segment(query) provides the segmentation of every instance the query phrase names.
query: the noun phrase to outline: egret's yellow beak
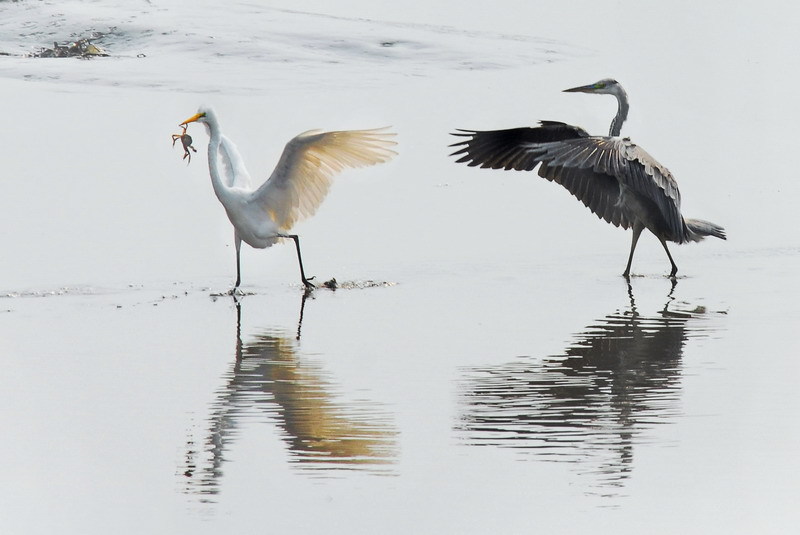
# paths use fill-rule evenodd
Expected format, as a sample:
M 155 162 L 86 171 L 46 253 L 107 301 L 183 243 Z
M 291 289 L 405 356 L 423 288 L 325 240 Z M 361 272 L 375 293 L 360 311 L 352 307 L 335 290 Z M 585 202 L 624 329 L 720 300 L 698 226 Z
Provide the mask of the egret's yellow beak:
M 195 122 L 199 119 L 205 116 L 205 113 L 198 113 L 186 120 L 181 123 L 180 122 L 180 126 L 184 126 L 188 124 L 189 123 Z

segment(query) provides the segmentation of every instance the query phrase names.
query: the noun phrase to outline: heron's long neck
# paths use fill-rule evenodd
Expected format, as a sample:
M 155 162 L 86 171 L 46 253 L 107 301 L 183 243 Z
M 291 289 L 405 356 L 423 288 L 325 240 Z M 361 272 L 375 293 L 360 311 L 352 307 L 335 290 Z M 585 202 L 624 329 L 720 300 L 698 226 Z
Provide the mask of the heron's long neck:
M 209 134 L 208 158 L 209 170 L 213 188 L 216 195 L 220 201 L 224 205 L 230 197 L 230 188 L 223 180 L 219 168 L 219 149 L 221 141 L 221 135 L 218 126 L 209 124 L 208 126 Z
M 629 109 L 627 94 L 620 88 L 619 92 L 613 94 L 616 96 L 618 103 L 618 110 L 616 115 L 612 121 L 610 127 L 609 136 L 613 137 L 617 137 L 620 135 L 622 126 L 627 117 Z

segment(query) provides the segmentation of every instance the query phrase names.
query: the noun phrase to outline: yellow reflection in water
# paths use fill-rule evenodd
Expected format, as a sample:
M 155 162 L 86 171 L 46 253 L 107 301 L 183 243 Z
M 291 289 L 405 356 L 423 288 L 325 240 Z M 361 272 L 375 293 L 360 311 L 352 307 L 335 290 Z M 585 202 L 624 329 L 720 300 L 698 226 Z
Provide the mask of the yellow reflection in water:
M 188 441 L 182 475 L 186 480 L 186 491 L 215 495 L 219 490 L 226 450 L 245 427 L 266 420 L 279 428 L 279 434 L 288 445 L 289 462 L 307 473 L 334 475 L 337 470 L 365 470 L 373 473 L 392 474 L 391 465 L 395 462 L 397 433 L 388 412 L 378 404 L 367 400 L 343 399 L 343 394 L 321 365 L 298 350 L 299 328 L 296 336 L 282 331 L 268 330 L 253 337 L 244 345 L 241 338 L 241 304 L 237 302 L 237 330 L 235 360 L 223 377 L 225 382 L 212 405 L 203 439 L 197 444 L 193 439 Z

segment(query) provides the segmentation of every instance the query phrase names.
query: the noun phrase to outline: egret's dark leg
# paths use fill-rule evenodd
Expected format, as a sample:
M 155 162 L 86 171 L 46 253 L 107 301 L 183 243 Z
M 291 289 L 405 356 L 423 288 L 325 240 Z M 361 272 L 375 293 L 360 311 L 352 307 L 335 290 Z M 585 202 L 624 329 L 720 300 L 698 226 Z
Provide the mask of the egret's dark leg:
M 309 281 L 315 277 L 306 278 L 304 271 L 299 243 L 299 237 L 296 235 L 285 235 L 284 237 L 290 238 L 294 241 L 296 248 L 301 275 L 301 278 L 304 285 L 307 289 L 312 289 L 316 286 Z
M 635 249 L 640 235 L 644 228 L 644 226 L 640 224 L 635 223 L 632 227 L 632 240 L 630 252 L 629 257 L 626 268 L 622 276 L 629 279 L 631 266 L 634 254 Z
M 241 280 L 240 273 L 240 252 L 242 240 L 236 234 L 235 239 L 236 263 L 236 271 L 237 275 L 234 290 L 238 289 Z
M 676 276 L 678 269 L 671 255 L 665 240 L 661 238 L 659 238 L 662 245 L 671 263 L 671 272 L 669 277 L 674 278 Z

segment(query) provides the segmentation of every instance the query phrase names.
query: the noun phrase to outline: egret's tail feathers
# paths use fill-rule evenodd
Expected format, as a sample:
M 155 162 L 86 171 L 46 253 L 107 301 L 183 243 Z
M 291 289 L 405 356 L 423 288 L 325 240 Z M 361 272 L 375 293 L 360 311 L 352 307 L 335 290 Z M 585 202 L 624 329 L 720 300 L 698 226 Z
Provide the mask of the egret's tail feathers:
M 696 219 L 685 219 L 685 222 L 690 232 L 689 237 L 689 241 L 699 241 L 703 239 L 707 236 L 713 236 L 721 239 L 726 240 L 726 234 L 724 228 L 708 221 Z

